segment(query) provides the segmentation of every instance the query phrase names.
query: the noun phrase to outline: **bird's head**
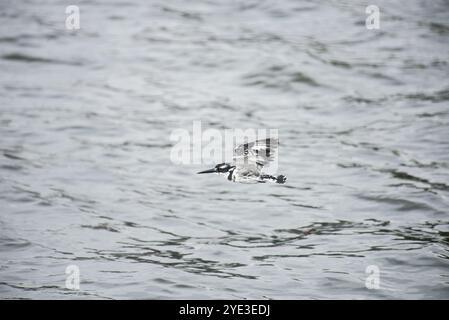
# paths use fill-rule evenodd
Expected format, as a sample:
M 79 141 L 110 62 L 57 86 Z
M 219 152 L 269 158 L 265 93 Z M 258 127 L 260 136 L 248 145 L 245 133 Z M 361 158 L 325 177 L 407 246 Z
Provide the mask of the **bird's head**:
M 233 166 L 227 163 L 219 163 L 221 164 L 217 164 L 214 168 L 198 172 L 198 174 L 211 173 L 224 173 L 229 172 L 229 171 Z

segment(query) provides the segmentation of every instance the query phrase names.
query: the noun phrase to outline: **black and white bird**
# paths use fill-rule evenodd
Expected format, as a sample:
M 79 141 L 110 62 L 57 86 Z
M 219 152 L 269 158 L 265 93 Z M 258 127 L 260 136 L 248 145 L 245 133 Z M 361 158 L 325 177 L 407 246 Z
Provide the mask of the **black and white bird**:
M 217 164 L 214 168 L 198 172 L 198 174 L 212 173 L 227 174 L 227 179 L 230 181 L 242 183 L 251 183 L 271 181 L 282 184 L 288 179 L 282 175 L 274 176 L 269 174 L 265 174 L 263 169 L 268 166 L 270 162 L 277 158 L 278 139 L 268 138 L 267 139 L 257 140 L 253 142 L 240 145 L 234 149 L 233 163 L 223 163 Z

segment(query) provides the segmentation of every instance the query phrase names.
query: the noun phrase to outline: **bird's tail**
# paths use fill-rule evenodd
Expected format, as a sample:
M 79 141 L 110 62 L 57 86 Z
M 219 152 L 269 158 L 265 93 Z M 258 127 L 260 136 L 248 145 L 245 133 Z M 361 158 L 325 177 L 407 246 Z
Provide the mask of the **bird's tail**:
M 279 175 L 278 177 L 277 175 L 276 182 L 276 183 L 283 184 L 286 182 L 287 179 L 288 178 L 283 175 Z
M 287 179 L 284 175 L 275 176 L 269 175 L 261 175 L 260 178 L 262 181 L 265 180 L 272 180 L 277 183 L 280 184 L 284 184 Z

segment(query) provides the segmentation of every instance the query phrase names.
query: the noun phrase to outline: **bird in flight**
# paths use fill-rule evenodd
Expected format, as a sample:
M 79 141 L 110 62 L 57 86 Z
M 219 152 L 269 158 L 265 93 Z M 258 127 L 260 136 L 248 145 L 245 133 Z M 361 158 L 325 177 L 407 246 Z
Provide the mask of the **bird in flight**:
M 239 145 L 235 148 L 232 163 L 223 163 L 217 164 L 214 168 L 198 172 L 198 174 L 212 173 L 227 174 L 227 179 L 230 181 L 242 183 L 253 183 L 270 181 L 282 184 L 288 179 L 284 175 L 272 176 L 274 175 L 264 173 L 264 168 L 268 167 L 270 162 L 277 158 L 278 139 L 270 138 L 259 140 Z

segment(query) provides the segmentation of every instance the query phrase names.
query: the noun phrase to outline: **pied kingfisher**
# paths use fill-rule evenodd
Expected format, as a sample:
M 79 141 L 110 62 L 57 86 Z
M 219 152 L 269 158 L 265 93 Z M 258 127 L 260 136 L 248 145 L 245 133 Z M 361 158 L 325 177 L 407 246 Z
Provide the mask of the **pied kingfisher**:
M 233 163 L 223 163 L 217 164 L 214 168 L 199 172 L 197 174 L 212 173 L 227 173 L 227 179 L 230 181 L 244 183 L 260 182 L 273 181 L 282 185 L 287 179 L 284 175 L 274 176 L 269 174 L 265 174 L 262 172 L 264 167 L 268 167 L 268 163 L 274 159 L 275 159 L 278 144 L 278 140 L 273 138 L 268 138 L 266 139 L 258 140 L 250 143 L 246 143 L 238 146 L 234 149 Z

